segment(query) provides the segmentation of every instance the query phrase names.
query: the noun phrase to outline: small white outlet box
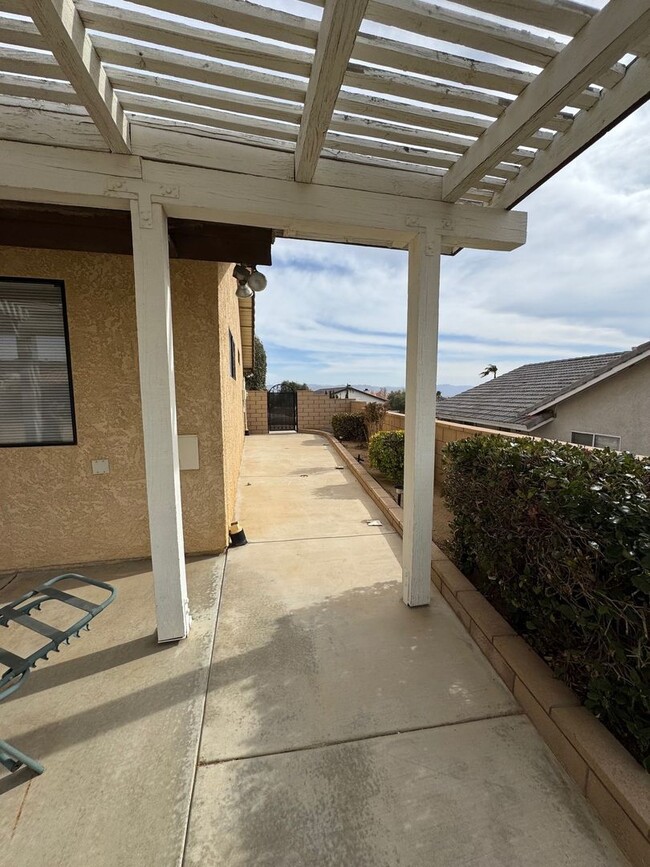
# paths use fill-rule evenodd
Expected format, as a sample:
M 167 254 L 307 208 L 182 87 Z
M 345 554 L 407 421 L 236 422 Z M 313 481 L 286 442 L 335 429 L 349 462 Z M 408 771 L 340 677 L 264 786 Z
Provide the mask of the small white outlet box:
M 110 470 L 109 459 L 99 459 L 97 460 L 92 460 L 91 464 L 92 466 L 92 474 L 108 474 Z

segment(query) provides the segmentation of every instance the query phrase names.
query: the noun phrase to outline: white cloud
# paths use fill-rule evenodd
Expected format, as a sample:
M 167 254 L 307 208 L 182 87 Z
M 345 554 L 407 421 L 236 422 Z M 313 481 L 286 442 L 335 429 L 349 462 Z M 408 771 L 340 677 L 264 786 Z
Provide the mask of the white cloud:
M 442 262 L 439 382 L 475 383 L 484 364 L 495 362 L 503 372 L 525 362 L 624 349 L 650 338 L 650 151 L 650 104 L 634 113 L 519 206 L 529 212 L 528 244 L 513 253 L 489 253 L 467 250 Z M 404 380 L 407 254 L 397 251 L 277 239 L 268 291 L 258 298 L 257 329 L 268 348 L 270 375 L 275 381 L 287 377 L 315 382 L 355 382 L 398 384 Z

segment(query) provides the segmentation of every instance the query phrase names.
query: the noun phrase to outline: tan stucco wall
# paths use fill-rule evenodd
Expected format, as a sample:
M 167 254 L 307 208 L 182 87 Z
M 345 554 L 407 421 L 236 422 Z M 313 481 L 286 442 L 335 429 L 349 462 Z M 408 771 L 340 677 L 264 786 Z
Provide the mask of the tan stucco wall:
M 621 449 L 641 455 L 650 455 L 650 359 L 646 359 L 556 406 L 556 419 L 535 431 L 536 435 L 570 442 L 572 431 L 621 436 Z
M 219 412 L 221 416 L 224 466 L 223 471 L 225 483 L 225 500 L 224 529 L 226 533 L 230 522 L 236 518 L 236 495 L 244 441 L 245 398 L 238 301 L 235 294 L 236 282 L 231 275 L 232 265 L 219 264 L 218 309 L 220 364 Z M 230 367 L 229 328 L 233 336 L 236 346 L 236 378 L 232 377 Z
M 0 449 L 0 571 L 38 566 L 144 556 L 149 553 L 148 529 L 137 357 L 137 342 L 132 259 L 128 256 L 0 247 L 0 275 L 64 279 L 65 283 L 78 440 L 77 446 Z M 219 337 L 230 321 L 237 347 L 240 343 L 237 307 L 220 297 L 230 295 L 224 267 L 214 263 L 174 260 L 171 264 L 175 363 L 179 433 L 199 436 L 200 470 L 181 472 L 186 551 L 192 553 L 222 550 L 227 542 L 227 527 L 242 439 L 241 369 L 221 401 L 220 396 L 224 352 Z M 106 458 L 111 462 L 109 475 L 92 475 L 91 459 Z M 227 449 L 233 448 L 225 470 L 224 435 Z M 222 426 L 222 413 L 231 419 Z

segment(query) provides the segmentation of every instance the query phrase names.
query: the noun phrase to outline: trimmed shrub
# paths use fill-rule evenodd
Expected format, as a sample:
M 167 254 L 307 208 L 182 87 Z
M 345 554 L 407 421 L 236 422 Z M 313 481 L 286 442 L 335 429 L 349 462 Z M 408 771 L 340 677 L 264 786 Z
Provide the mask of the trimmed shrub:
M 334 435 L 339 439 L 345 441 L 353 441 L 363 443 L 367 442 L 367 436 L 365 422 L 365 417 L 363 413 L 337 413 L 332 416 L 331 423 Z
M 650 466 L 641 460 L 606 449 L 589 451 L 568 444 L 493 436 L 478 436 L 446 445 L 444 491 L 452 513 L 456 562 L 581 699 L 645 766 L 650 770 L 650 643 L 648 639 L 650 591 Z
M 386 413 L 386 406 L 383 404 L 370 402 L 365 405 L 364 413 L 366 429 L 368 438 L 372 437 L 376 433 L 381 429 L 384 417 Z
M 372 436 L 369 443 L 369 457 L 370 465 L 376 468 L 396 485 L 403 485 L 404 467 L 404 430 L 395 431 L 379 431 Z

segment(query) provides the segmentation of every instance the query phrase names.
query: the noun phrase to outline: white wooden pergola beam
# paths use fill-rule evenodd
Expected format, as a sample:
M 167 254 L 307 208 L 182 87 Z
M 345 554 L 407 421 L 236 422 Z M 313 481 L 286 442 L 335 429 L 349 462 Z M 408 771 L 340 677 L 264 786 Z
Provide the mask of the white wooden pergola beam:
M 370 0 L 366 16 L 369 20 L 415 33 L 539 67 L 545 67 L 547 63 L 563 50 L 564 43 L 550 36 L 539 35 L 505 24 L 419 0 Z M 613 69 L 603 67 L 594 83 L 610 88 L 622 77 L 623 69 L 617 64 Z M 322 5 L 323 0 L 306 0 L 317 5 Z
M 302 183 L 311 183 L 339 94 L 358 31 L 364 16 L 368 0 L 327 0 L 320 28 L 305 100 L 304 110 L 295 151 L 295 181 Z
M 55 59 L 52 55 L 41 52 L 7 48 L 3 48 L 0 54 L 0 71 L 50 79 L 65 80 L 65 76 Z
M 16 97 L 3 95 L 0 106 L 0 138 L 8 141 L 23 142 L 48 140 L 57 142 L 61 149 L 65 148 L 84 149 L 91 151 L 106 151 L 107 147 L 96 127 L 83 107 L 64 103 L 44 101 L 42 93 L 39 99 L 32 98 L 23 93 Z
M 105 33 L 129 37 L 175 49 L 213 57 L 225 61 L 271 69 L 305 77 L 309 76 L 312 56 L 309 52 L 285 47 L 262 41 L 215 31 L 145 13 L 108 6 L 88 0 L 77 0 L 76 7 L 82 21 L 87 28 Z
M 192 56 L 147 46 L 134 45 L 128 42 L 97 35 L 93 41 L 98 54 L 105 65 L 124 67 L 165 75 L 210 85 L 226 87 L 239 91 L 302 102 L 306 91 L 306 85 L 298 79 L 285 78 L 260 71 L 229 65 Z
M 339 234 L 340 241 L 352 236 L 361 240 L 405 249 L 420 222 L 437 226 L 445 244 L 490 249 L 512 250 L 526 242 L 526 214 L 446 203 L 408 196 L 318 184 L 305 185 L 267 175 L 278 157 L 262 153 L 263 167 L 259 169 L 264 176 L 197 167 L 162 161 L 132 158 L 139 167 L 140 177 L 125 176 L 118 160 L 110 178 L 111 155 L 0 142 L 0 198 L 49 202 L 61 201 L 103 207 L 104 203 L 146 194 L 165 201 L 165 210 L 171 216 L 253 226 L 271 227 L 294 232 Z M 177 135 L 176 159 L 182 158 L 184 147 L 192 154 L 192 146 L 184 135 Z M 247 148 L 241 157 L 252 164 L 256 148 Z M 99 170 L 93 170 L 93 155 Z M 338 172 L 338 164 L 333 163 L 333 173 Z M 348 178 L 351 184 L 355 181 L 352 173 Z
M 8 18 L 0 18 L 0 43 L 42 50 L 48 50 L 47 44 L 40 32 L 33 22 L 28 20 Z M 0 11 L 5 11 L 1 9 L 2 4 L 0 2 Z
M 72 105 L 80 105 L 80 99 L 70 84 L 63 81 L 36 79 L 30 76 L 19 75 L 0 72 L 0 94 L 10 96 L 29 98 L 37 100 L 43 100 Z
M 431 544 L 433 520 L 437 359 L 441 236 L 433 232 L 419 231 L 409 245 L 405 431 L 404 472 L 403 600 L 410 607 L 427 605 L 430 600 L 431 568 Z
M 24 0 L 25 11 L 29 13 L 66 76 L 79 96 L 109 148 L 115 153 L 128 153 L 130 149 L 128 123 L 116 97 L 97 54 L 72 0 Z
M 588 22 L 595 12 L 595 8 L 572 0 L 516 0 L 462 0 L 463 4 L 474 9 L 528 25 L 566 35 L 573 36 Z
M 571 95 L 594 79 L 595 74 L 623 55 L 633 43 L 647 33 L 650 26 L 650 9 L 646 0 L 620 0 L 607 6 L 587 23 L 572 41 L 537 77 L 520 96 L 449 171 L 443 180 L 443 200 L 452 202 L 457 200 L 523 139 L 540 127 L 566 104 Z
M 317 21 L 249 2 L 242 3 L 241 0 L 138 0 L 139 5 L 146 6 L 227 28 L 283 42 L 311 48 L 315 48 L 319 26 Z
M 187 637 L 191 623 L 187 590 L 183 532 L 173 350 L 172 313 L 167 219 L 162 206 L 144 197 L 131 201 L 131 213 L 139 369 L 150 540 L 155 596 L 158 642 L 176 641 Z
M 570 131 L 557 137 L 546 151 L 538 153 L 532 163 L 504 188 L 503 192 L 495 197 L 493 205 L 500 208 L 510 208 L 543 183 L 638 106 L 650 98 L 650 61 L 646 58 L 637 58 L 630 66 L 623 81 L 611 91 L 605 93 L 597 106 L 589 111 L 578 113 Z

